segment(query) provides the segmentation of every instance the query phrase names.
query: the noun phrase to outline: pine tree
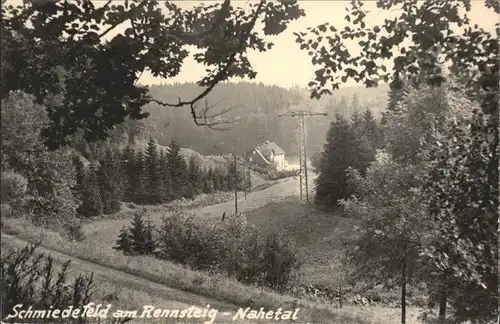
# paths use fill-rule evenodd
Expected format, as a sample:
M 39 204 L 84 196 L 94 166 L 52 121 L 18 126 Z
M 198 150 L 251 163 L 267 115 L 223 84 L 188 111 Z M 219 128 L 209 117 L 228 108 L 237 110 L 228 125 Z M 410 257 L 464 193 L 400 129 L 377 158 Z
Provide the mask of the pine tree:
M 165 202 L 169 200 L 171 195 L 170 192 L 170 187 L 168 173 L 168 164 L 167 157 L 164 151 L 160 149 L 159 158 L 159 174 L 161 185 L 161 202 Z
M 125 255 L 130 254 L 132 246 L 131 237 L 131 236 L 130 232 L 128 228 L 124 226 L 120 231 L 120 233 L 117 241 L 115 247 L 112 249 L 124 251 L 123 252 Z
M 124 189 L 124 201 L 133 201 L 135 192 L 136 184 L 136 174 L 135 176 L 136 168 L 135 153 L 133 149 L 128 145 L 122 152 L 122 159 L 125 165 L 125 169 L 124 174 L 125 174 Z
M 210 169 L 204 171 L 203 174 L 203 193 L 208 194 L 213 193 L 214 191 L 213 175 L 213 171 L 212 168 L 208 168 Z
M 187 166 L 186 162 L 182 156 L 180 152 L 180 148 L 173 139 L 167 154 L 168 170 L 168 174 L 170 186 L 170 190 L 173 199 L 179 199 L 184 195 L 186 187 L 187 173 Z
M 123 198 L 123 188 L 122 177 L 120 173 L 121 167 L 117 158 L 116 154 L 109 149 L 105 153 L 104 158 L 100 161 L 100 165 L 98 170 L 99 182 L 101 191 L 103 206 L 103 214 L 110 214 L 118 212 L 121 207 L 121 201 Z
M 355 133 L 358 137 L 361 137 L 363 134 L 364 129 L 363 116 L 360 114 L 358 109 L 354 109 L 354 110 L 351 116 L 351 122 L 353 129 Z
M 373 158 L 372 154 L 374 154 L 356 134 L 353 128 L 341 115 L 337 114 L 329 129 L 316 183 L 316 202 L 329 205 L 337 205 L 339 199 L 347 199 L 351 193 L 348 182 L 346 170 L 350 167 L 364 172 Z
M 189 181 L 185 187 L 184 193 L 183 197 L 189 199 L 195 199 L 193 198 L 197 195 L 196 194 L 193 184 L 190 182 Z
M 217 192 L 222 190 L 222 185 L 220 177 L 220 175 L 217 169 L 213 170 L 215 169 L 210 168 L 209 171 L 210 176 L 214 185 L 214 191 L 218 191 Z
M 135 188 L 134 191 L 134 202 L 138 204 L 145 204 L 145 178 L 144 157 L 143 152 L 139 150 L 136 154 L 134 164 L 134 168 L 133 183 Z
M 404 98 L 406 92 L 407 82 L 401 77 L 399 73 L 394 73 L 391 83 L 390 82 L 389 87 L 388 98 L 389 96 L 387 111 L 389 113 L 395 111 L 398 103 Z M 381 123 L 384 124 L 387 122 L 386 113 L 382 113 L 382 119 Z
M 134 213 L 134 217 L 131 223 L 130 233 L 131 239 L 131 247 L 133 252 L 137 254 L 144 254 L 146 251 L 147 231 L 142 217 L 144 212 L 139 211 Z
M 362 117 L 364 125 L 364 133 L 372 145 L 373 149 L 379 149 L 383 147 L 383 142 L 381 130 L 378 124 L 373 115 L 372 111 L 368 107 L 364 112 Z
M 189 181 L 191 185 L 193 194 L 193 196 L 196 195 L 200 194 L 203 190 L 203 177 L 201 168 L 198 161 L 197 160 L 194 155 L 190 157 L 189 166 Z
M 148 219 L 147 224 L 145 230 L 145 234 L 144 253 L 147 255 L 152 255 L 154 252 L 156 248 L 156 243 L 153 236 L 153 234 L 154 228 L 148 216 Z
M 162 195 L 161 170 L 159 163 L 160 163 L 156 145 L 152 137 L 147 144 L 146 150 L 144 158 L 145 176 L 145 189 L 146 199 L 147 203 L 154 204 L 161 203 L 162 199 Z
M 237 165 L 234 163 L 230 163 L 228 170 L 225 175 L 225 183 L 227 184 L 226 189 L 228 191 L 233 191 L 238 185 L 238 174 Z
M 76 211 L 81 215 L 87 217 L 100 216 L 103 212 L 103 205 L 100 190 L 98 178 L 98 167 L 93 163 L 85 173 L 82 192 L 82 202 Z

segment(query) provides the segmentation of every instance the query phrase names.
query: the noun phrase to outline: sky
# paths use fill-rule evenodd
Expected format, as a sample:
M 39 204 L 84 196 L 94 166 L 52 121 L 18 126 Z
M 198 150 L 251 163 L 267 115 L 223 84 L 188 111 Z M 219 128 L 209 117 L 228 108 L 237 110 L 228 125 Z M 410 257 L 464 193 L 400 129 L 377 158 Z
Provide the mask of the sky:
M 338 29 L 345 25 L 344 18 L 346 14 L 345 7 L 351 2 L 338 0 L 322 1 L 305 0 L 299 2 L 307 15 L 291 23 L 285 32 L 277 36 L 267 38 L 276 45 L 269 51 L 263 53 L 259 52 L 250 52 L 248 56 L 258 76 L 251 82 L 261 82 L 265 84 L 275 84 L 287 88 L 296 85 L 304 88 L 314 77 L 314 71 L 319 68 L 313 66 L 306 51 L 300 50 L 292 32 L 304 31 L 307 27 L 313 27 L 327 21 Z M 182 82 L 193 82 L 199 80 L 203 75 L 205 68 L 191 59 L 186 60 L 181 72 L 177 77 L 166 80 L 157 79 L 146 73 L 141 76 L 140 83 L 147 84 Z M 484 0 L 473 1 L 472 10 L 468 14 L 472 23 L 492 32 L 495 25 L 500 19 L 491 9 L 487 9 L 484 5 Z M 389 17 L 387 11 L 376 8 L 375 1 L 365 1 L 365 8 L 370 11 L 367 22 L 369 27 L 370 23 L 380 23 Z M 183 1 L 174 1 L 186 8 L 201 3 L 200 1 Z M 234 6 L 245 6 L 246 1 L 232 1 Z
M 308 27 L 314 27 L 320 24 L 327 22 L 339 29 L 343 28 L 345 24 L 344 18 L 346 14 L 345 7 L 351 1 L 333 0 L 316 1 L 312 0 L 299 0 L 299 4 L 305 11 L 306 16 L 292 22 L 284 32 L 277 36 L 270 36 L 265 39 L 271 41 L 276 45 L 270 50 L 264 53 L 253 51 L 247 55 L 258 76 L 252 82 L 261 82 L 265 84 L 273 84 L 288 88 L 295 86 L 305 87 L 314 77 L 314 71 L 318 68 L 313 66 L 307 52 L 299 49 L 299 45 L 295 41 L 294 32 L 304 31 Z M 147 84 L 153 84 L 182 82 L 194 82 L 202 78 L 206 67 L 195 62 L 192 58 L 187 58 L 179 75 L 168 80 L 156 78 L 146 72 L 141 75 L 138 83 Z M 500 17 L 484 6 L 484 0 L 472 0 L 472 9 L 468 14 L 472 24 L 476 24 L 493 33 L 495 24 L 500 21 Z M 364 1 L 364 8 L 370 11 L 367 20 L 367 28 L 372 24 L 379 24 L 397 12 L 391 13 L 385 10 L 378 9 L 374 0 Z M 175 3 L 181 7 L 186 9 L 202 3 L 217 2 L 222 1 L 198 1 L 176 0 Z M 257 0 L 232 0 L 232 6 L 244 7 L 247 2 Z M 126 27 L 116 29 L 114 33 L 109 33 L 110 38 L 119 32 L 123 31 Z M 22 0 L 6 0 L 10 4 L 20 4 Z M 105 0 L 95 0 L 94 3 L 98 6 Z M 123 0 L 114 0 L 114 4 L 122 4 Z M 349 47 L 350 52 L 356 50 Z M 346 85 L 355 85 L 355 83 L 349 83 Z M 233 83 L 239 79 L 232 79 Z

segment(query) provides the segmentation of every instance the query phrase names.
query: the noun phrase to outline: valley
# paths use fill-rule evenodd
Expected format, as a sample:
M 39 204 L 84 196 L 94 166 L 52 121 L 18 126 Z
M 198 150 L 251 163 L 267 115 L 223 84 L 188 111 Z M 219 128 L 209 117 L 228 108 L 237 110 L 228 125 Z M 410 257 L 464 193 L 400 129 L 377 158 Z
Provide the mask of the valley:
M 277 303 L 290 305 L 295 298 L 266 293 L 262 296 L 262 291 L 244 287 L 229 280 L 186 270 L 179 266 L 145 256 L 135 257 L 127 257 L 112 249 L 120 229 L 130 223 L 131 216 L 118 219 L 99 220 L 85 224 L 83 228 L 85 239 L 81 242 L 69 242 L 55 234 L 51 234 L 29 226 L 21 221 L 5 221 L 3 232 L 12 234 L 2 234 L 2 240 L 9 245 L 21 246 L 25 242 L 44 238 L 40 252 L 49 253 L 59 260 L 72 260 L 74 268 L 87 273 L 93 272 L 98 279 L 105 281 L 111 286 L 119 287 L 122 295 L 139 294 L 145 297 L 133 299 L 136 306 L 143 301 L 153 297 L 154 305 L 173 308 L 190 305 L 202 306 L 209 304 L 220 309 L 237 309 L 236 304 L 272 305 Z M 273 181 L 265 181 L 248 194 L 246 200 L 241 192 L 238 201 L 238 211 L 245 214 L 248 222 L 257 226 L 264 232 L 279 227 L 289 232 L 297 243 L 305 261 L 302 271 L 305 284 L 318 284 L 334 286 L 338 279 L 335 272 L 336 257 L 334 252 L 338 245 L 339 236 L 351 230 L 355 224 L 347 219 L 331 214 L 322 214 L 312 207 L 301 205 L 298 201 L 298 179 L 294 177 Z M 309 307 L 303 318 L 328 320 L 330 316 L 354 320 L 358 323 L 365 323 L 365 319 L 372 323 L 387 323 L 398 319 L 398 309 L 378 306 L 366 307 L 346 304 L 342 309 L 338 309 L 336 304 L 320 306 L 305 300 L 302 302 Z M 234 201 L 230 201 L 196 208 L 185 211 L 200 217 L 219 223 L 223 212 L 231 216 L 234 211 Z M 159 207 L 148 210 L 147 217 L 153 222 L 159 225 L 163 217 L 168 217 L 170 212 Z M 417 324 L 418 309 L 409 308 L 409 315 L 414 321 L 408 322 Z M 309 173 L 309 188 L 313 188 L 316 174 Z M 329 311 L 319 311 L 325 307 Z

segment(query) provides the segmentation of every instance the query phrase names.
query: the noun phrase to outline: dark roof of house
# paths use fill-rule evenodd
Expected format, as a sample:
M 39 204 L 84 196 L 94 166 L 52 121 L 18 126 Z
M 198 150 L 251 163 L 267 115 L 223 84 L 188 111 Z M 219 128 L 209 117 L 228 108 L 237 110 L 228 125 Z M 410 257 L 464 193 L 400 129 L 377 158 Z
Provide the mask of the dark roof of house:
M 273 142 L 266 142 L 257 146 L 256 149 L 259 149 L 261 153 L 265 156 L 268 156 L 272 153 L 270 152 L 274 152 L 275 155 L 284 154 L 286 152 L 275 143 Z

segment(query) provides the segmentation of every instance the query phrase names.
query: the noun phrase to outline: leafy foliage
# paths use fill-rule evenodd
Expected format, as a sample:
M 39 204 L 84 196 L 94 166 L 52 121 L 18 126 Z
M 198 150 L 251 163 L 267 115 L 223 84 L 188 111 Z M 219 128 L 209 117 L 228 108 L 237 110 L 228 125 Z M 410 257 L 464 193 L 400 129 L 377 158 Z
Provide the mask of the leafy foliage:
M 498 231 L 498 197 L 499 193 L 498 168 L 498 136 L 491 129 L 489 119 L 493 118 L 475 110 L 471 119 L 451 124 L 449 131 L 437 136 L 435 144 L 429 148 L 428 154 L 432 162 L 432 170 L 428 177 L 426 187 L 430 197 L 430 210 L 434 221 L 438 224 L 433 244 L 427 249 L 427 253 L 441 271 L 448 272 L 459 281 L 458 292 L 450 298 L 456 311 L 455 315 L 459 321 L 471 320 L 474 324 L 486 321 L 497 317 L 498 293 L 498 251 L 497 247 Z
M 425 207 L 431 216 L 423 218 L 430 229 L 422 249 L 426 251 L 426 264 L 436 271 L 430 282 L 444 288 L 455 310 L 453 322 L 485 323 L 497 319 L 498 299 L 498 231 L 498 159 L 499 45 L 494 35 L 476 26 L 471 26 L 466 14 L 471 8 L 471 1 L 377 1 L 377 8 L 394 11 L 400 9 L 393 19 L 386 19 L 383 24 L 367 28 L 365 21 L 367 14 L 361 1 L 352 1 L 345 19 L 349 24 L 339 31 L 325 23 L 296 35 L 301 48 L 309 51 L 313 64 L 319 66 L 315 80 L 309 83 L 312 98 L 318 98 L 350 79 L 372 88 L 392 78 L 388 112 L 384 116 L 384 124 L 390 123 L 385 133 L 389 149 L 396 159 L 407 167 L 423 165 L 431 173 L 418 188 L 423 198 L 431 202 Z M 350 53 L 345 42 L 356 39 L 361 48 L 360 55 Z M 378 195 L 376 190 L 355 205 L 363 213 L 368 202 Z M 499 14 L 500 7 L 490 1 L 485 1 L 486 6 Z M 430 86 L 425 92 L 407 92 L 412 87 L 421 88 L 424 84 Z M 383 60 L 393 60 L 394 66 L 392 73 L 387 70 Z M 401 207 L 411 208 L 410 201 L 405 201 Z M 500 24 L 496 24 L 496 36 L 500 35 Z M 481 109 L 472 109 L 477 101 Z M 442 304 L 446 309 L 446 293 Z M 456 106 L 465 108 L 462 114 Z M 412 229 L 420 234 L 418 226 Z M 455 120 L 446 117 L 454 114 Z M 450 66 L 446 74 L 444 66 Z M 402 235 L 411 238 L 412 233 Z
M 264 1 L 248 4 L 251 13 L 240 7 L 233 7 L 229 1 L 219 4 L 199 5 L 192 9 L 183 10 L 173 3 L 162 3 L 158 1 L 131 0 L 122 5 L 113 5 L 110 0 L 98 7 L 90 0 L 74 2 L 52 2 L 28 1 L 22 6 L 12 6 L 2 2 L 2 96 L 8 95 L 11 91 L 21 90 L 33 95 L 38 103 L 43 103 L 46 107 L 52 124 L 45 129 L 44 134 L 50 148 L 55 148 L 67 142 L 69 136 L 80 130 L 87 141 L 105 138 L 113 126 L 123 122 L 125 117 L 142 118 L 148 115 L 140 111 L 143 105 L 152 101 L 147 88 L 136 84 L 139 75 L 146 70 L 161 78 L 171 78 L 179 73 L 185 59 L 189 55 L 188 46 L 196 46 L 199 50 L 193 57 L 208 66 L 206 75 L 197 84 L 207 88 L 193 99 L 176 103 L 161 103 L 162 105 L 179 107 L 190 105 L 195 122 L 202 124 L 207 122 L 196 112 L 194 104 L 208 94 L 216 84 L 235 76 L 255 78 L 255 74 L 245 52 L 249 49 L 265 51 L 271 48 L 273 44 L 260 37 L 254 29 L 257 19 L 264 22 L 264 34 L 271 35 L 283 32 L 289 22 L 304 15 L 295 2 L 268 3 Z M 123 32 L 111 34 L 122 23 L 127 26 Z
M 75 177 L 71 154 L 67 147 L 54 151 L 48 151 L 43 143 L 41 132 L 49 122 L 43 107 L 34 104 L 34 98 L 16 90 L 2 100 L 2 125 L 1 129 L 2 147 L 2 170 L 11 170 L 24 176 L 27 181 L 27 189 L 23 208 L 42 223 L 52 222 L 63 217 L 70 220 L 75 215 L 78 202 L 73 195 Z
M 385 113 L 385 144 L 392 155 L 399 161 L 405 163 L 415 163 L 422 159 L 422 149 L 428 145 L 434 133 L 440 131 L 446 123 L 454 120 L 459 120 L 470 116 L 474 107 L 479 109 L 479 106 L 464 95 L 464 89 L 452 79 L 448 83 L 439 87 L 421 86 L 417 88 L 410 86 L 406 88 L 404 94 L 398 101 L 396 105 Z
M 362 82 L 368 87 L 377 86 L 381 81 L 388 82 L 391 76 L 382 60 L 391 60 L 395 63 L 393 75 L 401 76 L 417 83 L 426 82 L 432 84 L 441 84 L 445 77 L 442 73 L 442 66 L 447 63 L 453 66 L 453 70 L 463 76 L 468 76 L 470 85 L 480 84 L 486 92 L 494 92 L 498 84 L 498 59 L 497 61 L 498 44 L 494 36 L 477 26 L 469 26 L 470 20 L 464 13 L 471 9 L 470 1 L 447 2 L 421 1 L 379 0 L 376 7 L 387 10 L 401 9 L 400 13 L 392 19 L 386 19 L 383 24 L 370 27 L 366 26 L 367 11 L 361 1 L 353 1 L 347 11 L 345 19 L 348 24 L 340 31 L 326 23 L 313 28 L 308 28 L 307 32 L 296 33 L 296 40 L 302 49 L 309 51 L 313 64 L 320 67 L 316 72 L 316 79 L 310 82 L 311 97 L 318 97 L 339 87 L 340 83 L 352 79 L 357 82 Z M 361 49 L 359 55 L 350 54 L 345 41 L 356 39 Z M 462 34 L 455 32 L 456 27 L 466 27 Z M 409 39 L 413 40 L 409 46 L 403 42 Z M 497 11 L 499 6 L 488 6 Z
M 352 248 L 347 249 L 350 259 L 356 271 L 352 280 L 358 279 L 391 285 L 395 282 L 401 283 L 401 268 L 406 267 L 407 271 L 405 280 L 409 282 L 416 276 L 416 272 L 422 267 L 422 259 L 418 256 L 425 237 L 425 201 L 418 191 L 421 184 L 418 180 L 422 171 L 414 166 L 405 166 L 393 161 L 390 155 L 380 150 L 363 177 L 358 170 L 350 169 L 349 174 L 349 181 L 353 189 L 353 195 L 348 199 L 341 201 L 343 208 L 352 216 L 361 220 L 358 236 L 345 242 Z

